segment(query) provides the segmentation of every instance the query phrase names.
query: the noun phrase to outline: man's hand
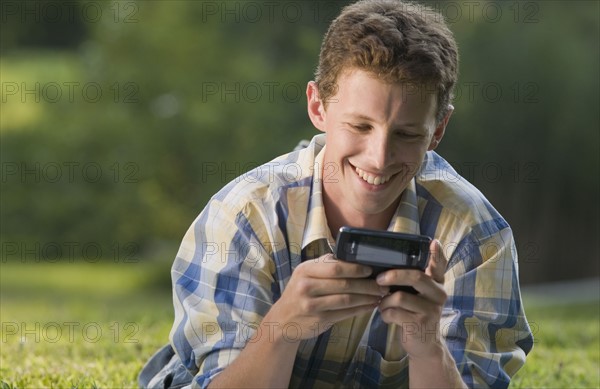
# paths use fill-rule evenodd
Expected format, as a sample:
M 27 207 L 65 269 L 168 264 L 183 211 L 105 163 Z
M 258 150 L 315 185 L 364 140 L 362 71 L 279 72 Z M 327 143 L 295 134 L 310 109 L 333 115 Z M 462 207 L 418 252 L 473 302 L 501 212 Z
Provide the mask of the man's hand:
M 270 321 L 276 321 L 283 325 L 287 323 L 295 323 L 302 329 L 301 338 L 305 339 L 317 336 L 329 328 L 334 324 L 347 318 L 375 309 L 383 296 L 387 294 L 390 289 L 386 286 L 379 286 L 375 280 L 364 278 L 371 274 L 371 267 L 337 260 L 330 253 L 317 259 L 304 262 L 295 269 L 281 297 L 274 305 L 268 315 Z
M 249 342 L 232 364 L 216 377 L 209 387 L 240 387 L 248 384 L 248 377 L 253 377 L 252 385 L 256 387 L 288 387 L 300 339 L 306 339 L 314 337 L 325 331 L 337 322 L 361 313 L 371 311 L 376 308 L 382 296 L 389 292 L 388 286 L 379 286 L 375 280 L 364 278 L 371 274 L 371 269 L 367 266 L 335 260 L 332 255 L 328 254 L 317 259 L 304 262 L 295 269 L 282 295 L 268 312 L 261 323 L 261 333 L 270 333 L 272 323 L 276 323 L 281 327 L 289 323 L 294 323 L 294 327 L 300 327 L 301 333 L 292 341 L 281 332 L 275 331 L 274 338 L 263 336 L 253 342 Z M 266 369 L 260 361 L 264 359 L 278 362 Z
M 379 307 L 383 320 L 389 324 L 394 323 L 398 325 L 401 332 L 400 336 L 403 347 L 411 358 L 426 358 L 439 354 L 442 343 L 440 327 L 441 312 L 447 297 L 443 287 L 445 270 L 448 262 L 444 255 L 439 240 L 433 240 L 430 246 L 431 258 L 426 271 L 401 269 L 389 270 L 379 275 L 376 282 L 381 286 L 402 285 L 410 285 L 420 293 L 416 295 L 400 291 L 393 293 L 383 298 Z

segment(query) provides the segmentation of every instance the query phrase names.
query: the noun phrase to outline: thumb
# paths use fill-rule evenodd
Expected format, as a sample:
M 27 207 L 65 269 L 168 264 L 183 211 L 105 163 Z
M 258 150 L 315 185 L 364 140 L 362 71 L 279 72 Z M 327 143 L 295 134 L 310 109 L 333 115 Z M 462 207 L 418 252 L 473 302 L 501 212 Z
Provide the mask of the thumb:
M 426 274 L 433 278 L 435 281 L 444 284 L 444 275 L 447 267 L 448 261 L 444 254 L 442 246 L 439 240 L 435 239 L 430 243 L 430 260 L 427 268 L 426 269 Z

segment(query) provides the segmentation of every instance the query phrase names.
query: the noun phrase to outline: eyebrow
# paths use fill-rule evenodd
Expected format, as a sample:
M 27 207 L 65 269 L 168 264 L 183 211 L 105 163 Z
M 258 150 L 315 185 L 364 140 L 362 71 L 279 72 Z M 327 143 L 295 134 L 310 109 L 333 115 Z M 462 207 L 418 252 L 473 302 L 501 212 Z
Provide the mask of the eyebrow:
M 349 113 L 348 116 L 349 116 L 353 119 L 358 120 L 362 120 L 370 122 L 376 121 L 372 118 L 366 115 L 357 113 Z M 405 128 L 422 129 L 422 125 L 420 125 L 416 123 L 405 123 L 400 125 L 394 124 L 394 128 Z
M 368 121 L 374 121 L 373 118 L 370 117 L 363 114 L 353 113 L 349 113 L 348 117 L 349 116 L 350 116 L 355 119 L 358 119 Z

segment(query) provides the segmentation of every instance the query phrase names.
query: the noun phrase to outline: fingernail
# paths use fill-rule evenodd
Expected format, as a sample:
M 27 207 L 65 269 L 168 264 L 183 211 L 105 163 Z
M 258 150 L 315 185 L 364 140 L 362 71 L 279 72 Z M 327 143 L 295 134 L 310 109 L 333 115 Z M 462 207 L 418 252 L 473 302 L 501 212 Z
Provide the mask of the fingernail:
M 380 286 L 379 289 L 381 293 L 381 296 L 384 296 L 388 294 L 389 292 L 389 287 L 387 286 Z

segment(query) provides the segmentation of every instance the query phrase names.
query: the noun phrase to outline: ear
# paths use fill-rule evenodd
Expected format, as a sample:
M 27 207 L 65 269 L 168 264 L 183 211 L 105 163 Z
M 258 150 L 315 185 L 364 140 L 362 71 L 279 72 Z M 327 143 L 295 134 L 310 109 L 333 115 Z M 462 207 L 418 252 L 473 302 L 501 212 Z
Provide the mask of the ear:
M 430 143 L 428 147 L 428 151 L 436 149 L 439 144 L 444 136 L 446 127 L 453 112 L 455 108 L 451 105 L 449 105 L 446 113 L 443 119 L 438 123 L 436 128 L 431 139 Z
M 307 104 L 308 114 L 311 121 L 315 127 L 321 131 L 325 132 L 325 114 L 326 116 L 325 108 L 322 101 L 319 97 L 318 89 L 317 85 L 314 81 L 310 81 L 307 85 L 306 93 L 307 97 Z

